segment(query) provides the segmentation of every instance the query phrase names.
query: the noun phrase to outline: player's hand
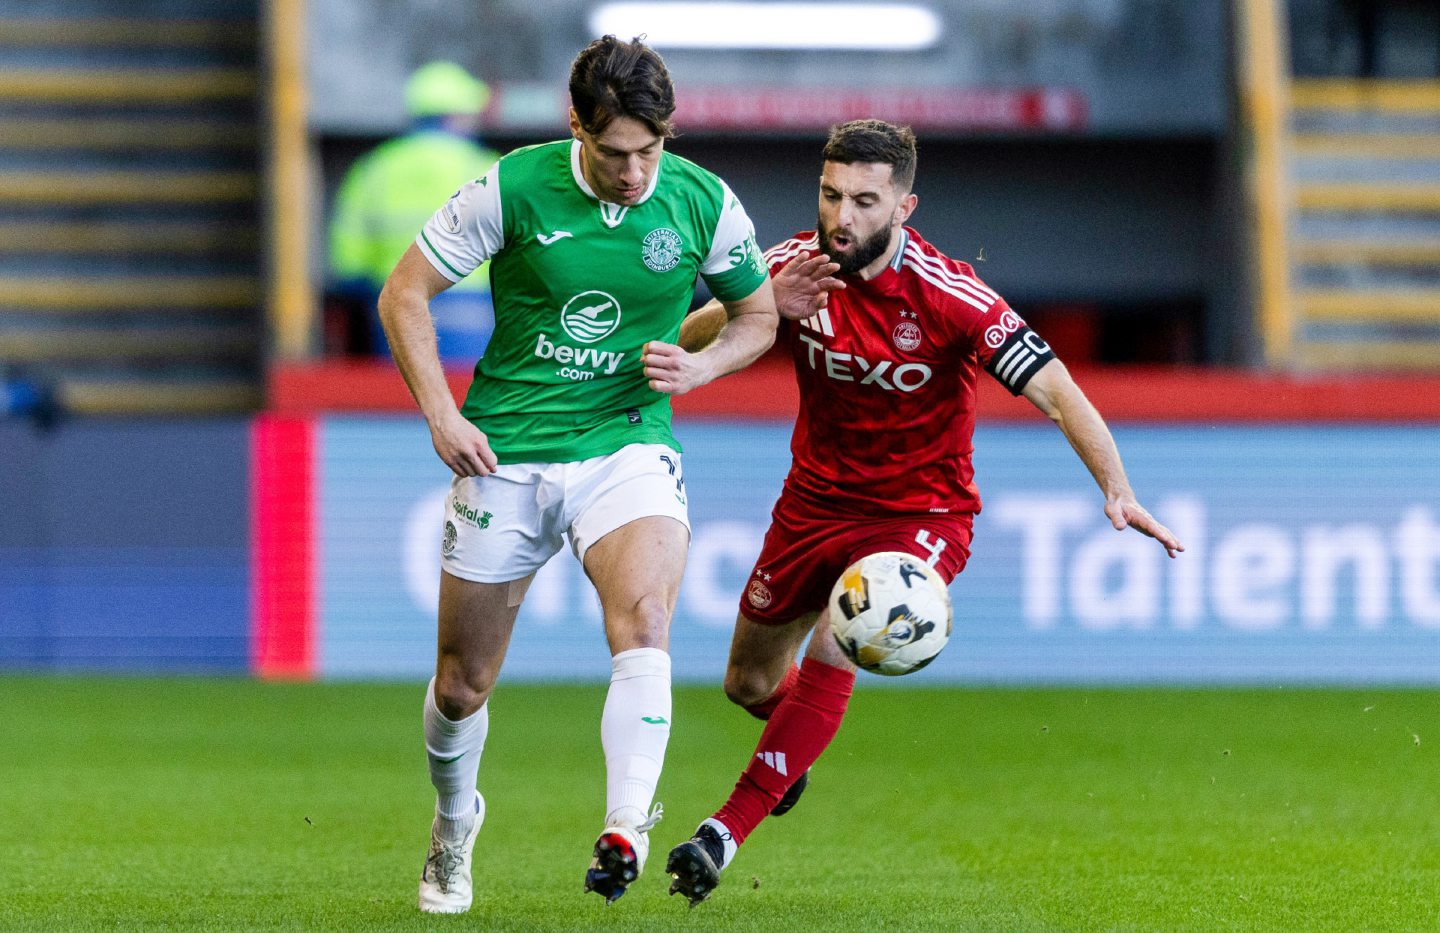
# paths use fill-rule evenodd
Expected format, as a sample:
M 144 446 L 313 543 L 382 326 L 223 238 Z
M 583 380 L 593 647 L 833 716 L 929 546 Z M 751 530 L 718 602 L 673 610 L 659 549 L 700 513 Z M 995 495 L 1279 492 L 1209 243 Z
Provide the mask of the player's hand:
M 659 341 L 648 341 L 642 349 L 642 358 L 644 373 L 651 389 L 665 394 L 679 395 L 712 381 L 716 376 L 709 366 L 703 353 L 691 353 L 676 345 Z
M 457 475 L 462 477 L 487 476 L 497 469 L 498 461 L 489 444 L 487 436 L 457 410 L 450 413 L 431 426 L 432 443 L 441 460 Z
M 832 276 L 841 267 L 824 254 L 807 257 L 803 253 L 793 259 L 772 276 L 772 283 L 777 311 L 783 319 L 800 320 L 811 317 L 827 306 L 829 292 L 845 288 L 845 284 Z
M 1185 549 L 1173 533 L 1156 519 L 1133 498 L 1122 498 L 1106 501 L 1105 512 L 1115 529 L 1122 530 L 1128 527 L 1156 540 L 1165 548 L 1169 557 L 1173 558 Z

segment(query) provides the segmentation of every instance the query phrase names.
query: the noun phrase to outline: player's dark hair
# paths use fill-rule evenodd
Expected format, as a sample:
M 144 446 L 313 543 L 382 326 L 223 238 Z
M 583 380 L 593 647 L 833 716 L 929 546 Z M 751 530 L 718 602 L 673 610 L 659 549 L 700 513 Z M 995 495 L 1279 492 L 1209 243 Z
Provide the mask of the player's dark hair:
M 845 164 L 862 163 L 886 164 L 892 166 L 892 180 L 897 189 L 907 193 L 912 189 L 916 169 L 917 151 L 915 136 L 909 126 L 899 126 L 875 119 L 861 119 L 833 126 L 823 151 L 823 160 Z
M 572 64 L 569 81 L 570 98 L 581 126 L 592 135 L 602 133 L 617 116 L 637 119 L 658 136 L 669 138 L 675 136 L 671 117 L 675 109 L 674 85 L 661 57 L 638 37 L 629 42 L 621 41 L 612 34 L 595 40 L 579 53 Z

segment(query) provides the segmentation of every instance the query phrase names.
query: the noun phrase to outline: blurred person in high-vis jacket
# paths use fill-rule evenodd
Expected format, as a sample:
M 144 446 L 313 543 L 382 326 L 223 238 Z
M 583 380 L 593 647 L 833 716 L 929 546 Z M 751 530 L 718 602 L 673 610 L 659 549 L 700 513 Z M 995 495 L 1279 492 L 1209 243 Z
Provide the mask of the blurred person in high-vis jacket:
M 487 85 L 453 62 L 437 61 L 418 68 L 405 83 L 405 104 L 413 125 L 406 134 L 385 142 L 353 163 L 338 191 L 329 230 L 330 293 L 344 302 L 364 307 L 369 346 L 379 355 L 390 354 L 376 309 L 377 297 L 389 274 L 436 208 L 465 184 L 480 178 L 500 156 L 475 138 L 480 118 L 491 97 Z M 484 352 L 495 323 L 487 262 L 430 303 L 441 359 L 448 364 L 471 366 Z

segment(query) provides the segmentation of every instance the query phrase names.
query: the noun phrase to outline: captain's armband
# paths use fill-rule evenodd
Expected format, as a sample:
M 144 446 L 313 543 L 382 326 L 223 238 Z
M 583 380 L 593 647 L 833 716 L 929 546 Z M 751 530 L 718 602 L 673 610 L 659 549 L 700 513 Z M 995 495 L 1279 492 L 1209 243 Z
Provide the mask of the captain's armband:
M 1055 358 L 1054 352 L 1046 342 L 1027 325 L 1023 325 L 1005 335 L 985 368 L 995 378 L 1013 395 L 1020 395 L 1027 383 L 1046 363 Z

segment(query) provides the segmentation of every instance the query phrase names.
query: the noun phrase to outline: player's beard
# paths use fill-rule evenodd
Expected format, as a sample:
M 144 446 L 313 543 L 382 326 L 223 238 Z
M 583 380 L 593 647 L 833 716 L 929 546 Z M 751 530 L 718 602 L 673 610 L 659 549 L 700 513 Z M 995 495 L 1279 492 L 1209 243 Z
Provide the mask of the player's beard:
M 866 267 L 884 254 L 890 243 L 891 231 L 889 227 L 881 227 L 865 240 L 855 243 L 850 253 L 843 256 L 837 255 L 831 247 L 830 235 L 823 225 L 822 219 L 817 215 L 817 230 L 822 251 L 830 256 L 831 260 L 839 263 L 839 274 L 852 274 Z

